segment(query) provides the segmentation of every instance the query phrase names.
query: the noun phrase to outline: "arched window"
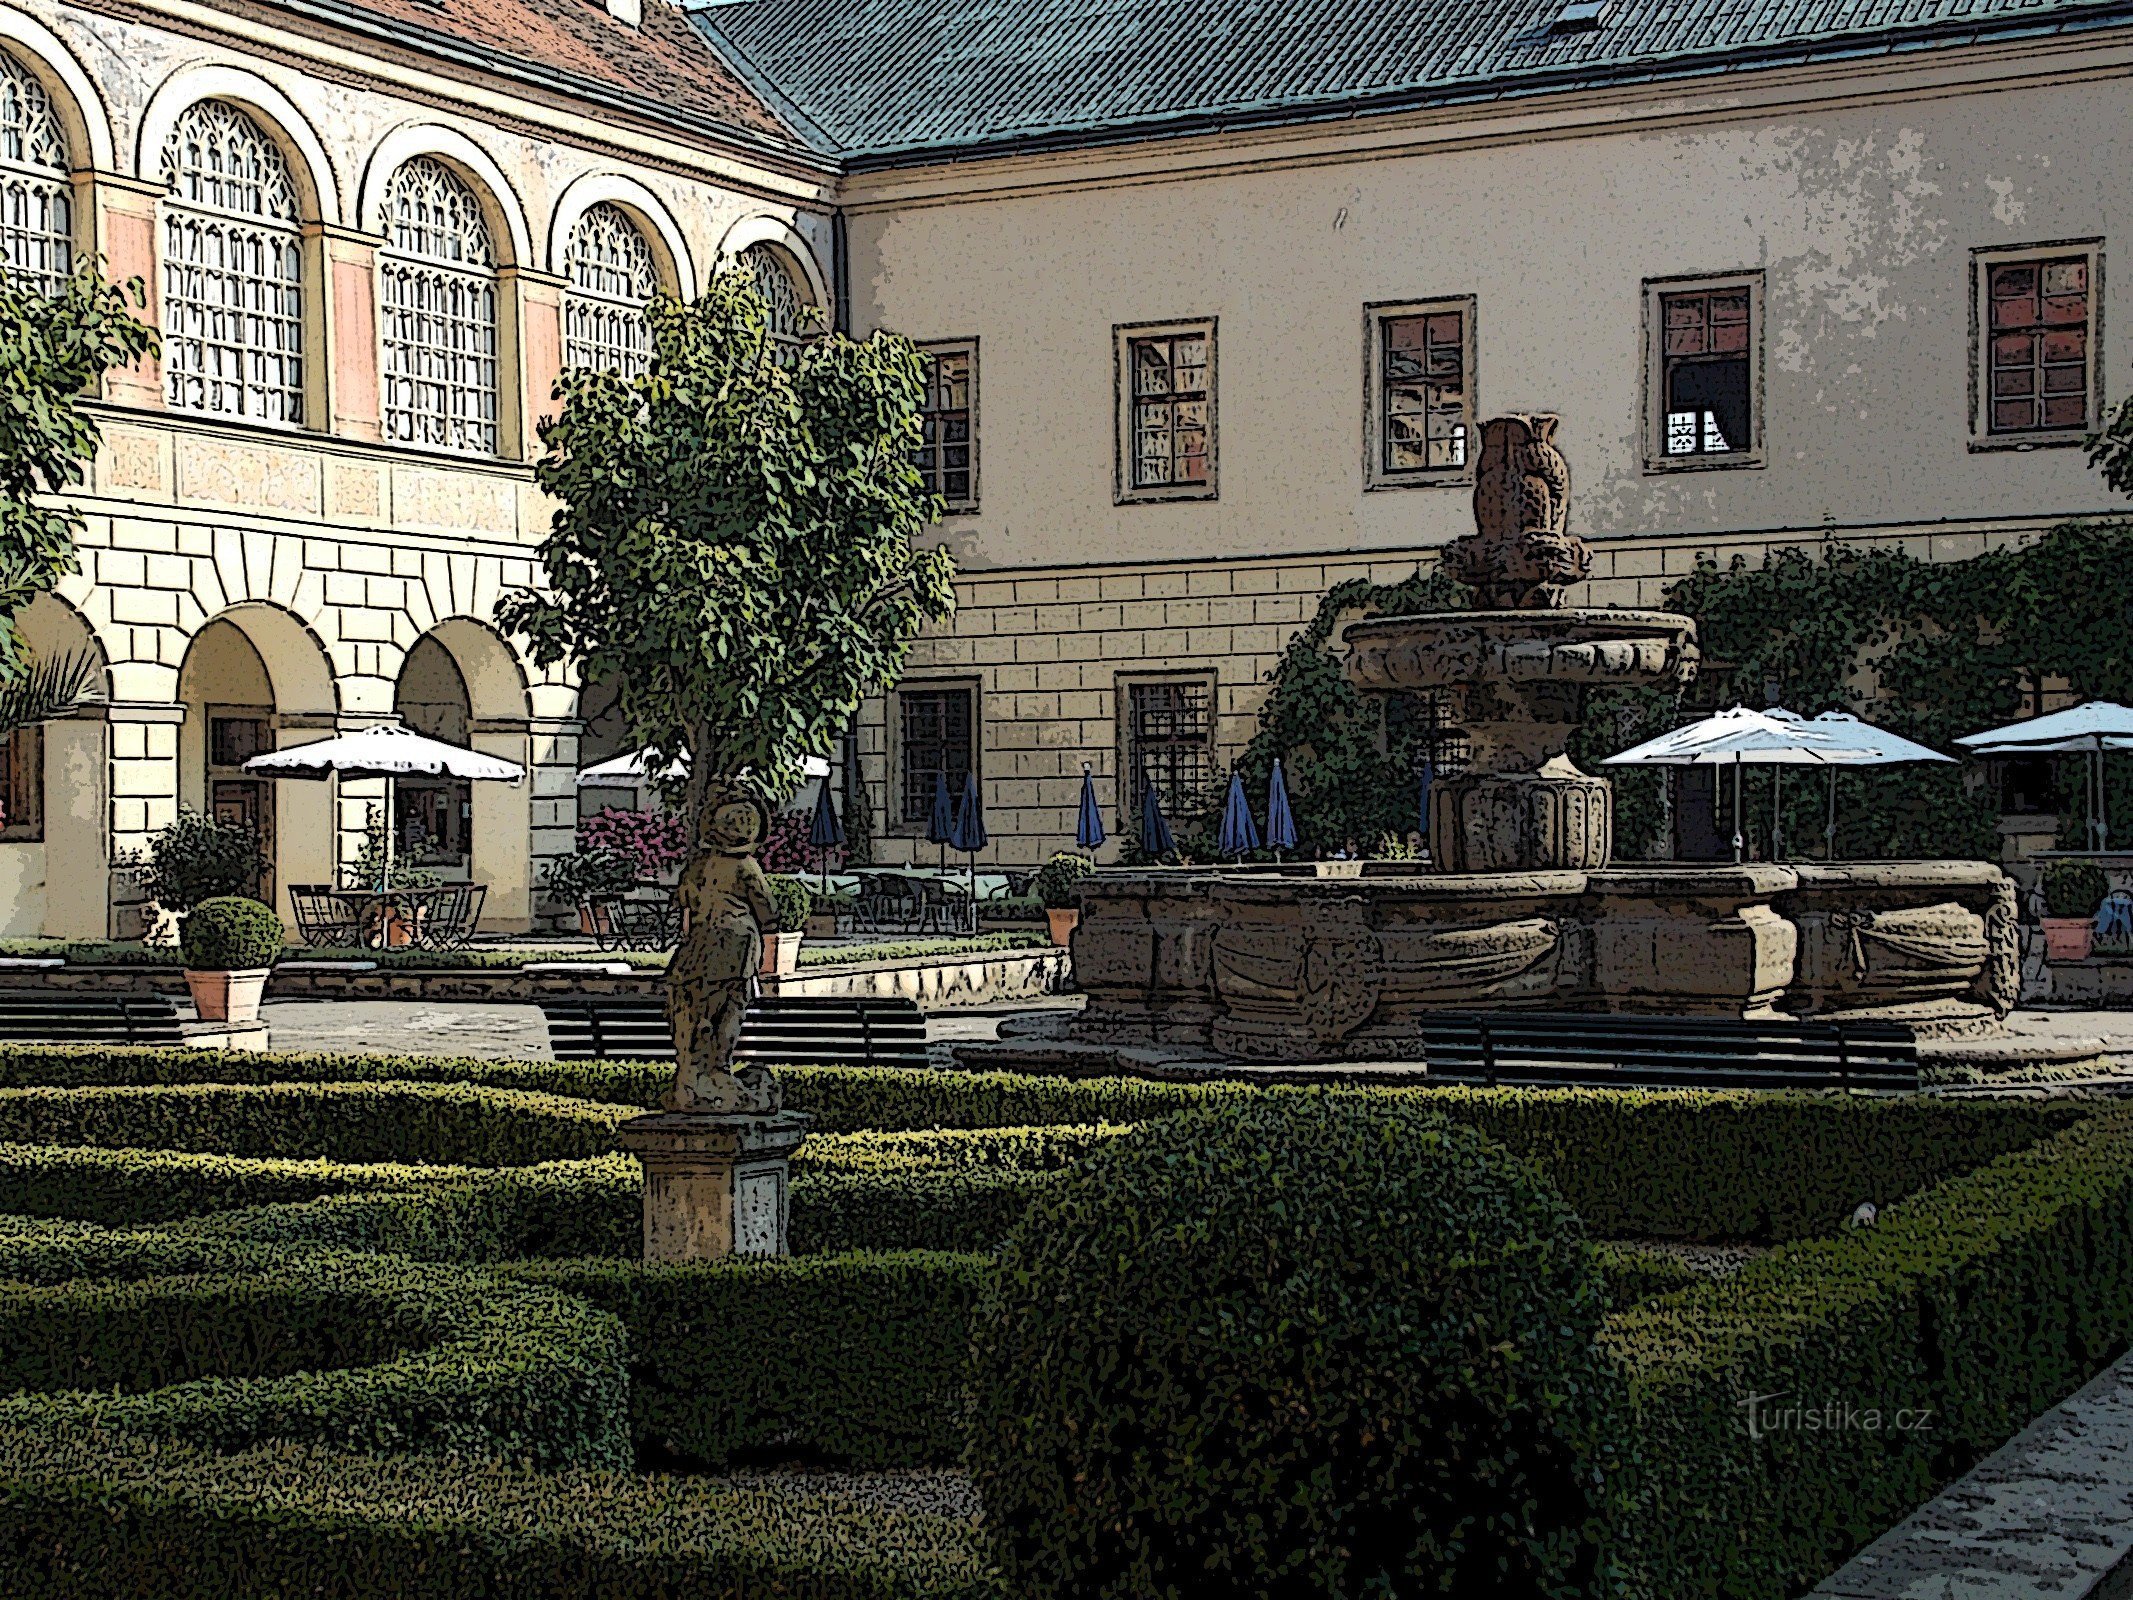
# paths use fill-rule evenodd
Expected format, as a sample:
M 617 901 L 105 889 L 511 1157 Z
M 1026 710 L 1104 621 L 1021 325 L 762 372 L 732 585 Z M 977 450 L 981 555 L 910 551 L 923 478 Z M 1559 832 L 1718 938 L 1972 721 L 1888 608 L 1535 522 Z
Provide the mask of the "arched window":
M 566 255 L 565 358 L 567 366 L 613 370 L 630 377 L 647 370 L 652 356 L 644 305 L 659 284 L 651 249 L 641 232 L 620 208 L 607 202 L 592 205 L 573 227 Z
M 419 156 L 397 170 L 387 194 L 388 240 L 380 261 L 382 365 L 385 432 L 389 440 L 473 453 L 494 454 L 497 442 L 497 284 L 491 235 L 475 192 L 441 161 Z
M 300 211 L 294 184 L 283 155 L 249 116 L 227 104 L 205 100 L 180 116 L 161 154 L 161 175 L 169 193 L 164 212 L 163 354 L 169 402 L 174 408 L 292 424 L 303 421 Z
M 19 281 L 43 293 L 55 292 L 72 269 L 72 204 L 67 175 L 70 163 L 65 137 L 44 85 L 11 57 L 0 52 L 0 265 Z
M 768 334 L 782 344 L 794 347 L 821 330 L 812 302 L 802 293 L 790 268 L 773 247 L 757 243 L 741 250 L 736 260 L 749 271 L 768 309 Z

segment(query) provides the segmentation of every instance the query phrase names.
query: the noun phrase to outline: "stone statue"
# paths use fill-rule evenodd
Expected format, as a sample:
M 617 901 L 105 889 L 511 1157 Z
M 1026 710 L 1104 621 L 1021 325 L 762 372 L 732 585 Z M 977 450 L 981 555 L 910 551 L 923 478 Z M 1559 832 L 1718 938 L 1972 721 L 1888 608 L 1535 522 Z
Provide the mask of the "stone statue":
M 1562 609 L 1567 588 L 1589 577 L 1590 555 L 1582 541 L 1566 533 L 1569 475 L 1567 462 L 1551 441 L 1560 419 L 1551 413 L 1496 417 L 1482 424 L 1474 501 L 1476 532 L 1453 542 L 1446 555 L 1450 575 L 1474 590 L 1478 609 Z
M 676 1077 L 661 1103 L 672 1112 L 765 1113 L 778 1111 L 782 1093 L 766 1069 L 759 1066 L 733 1071 L 732 1060 L 752 982 L 761 962 L 761 930 L 776 923 L 767 881 L 754 855 L 768 833 L 769 811 L 759 802 L 728 795 L 714 799 L 704 846 L 683 869 L 676 895 L 688 924 L 667 970 L 667 1010 L 676 1046 Z

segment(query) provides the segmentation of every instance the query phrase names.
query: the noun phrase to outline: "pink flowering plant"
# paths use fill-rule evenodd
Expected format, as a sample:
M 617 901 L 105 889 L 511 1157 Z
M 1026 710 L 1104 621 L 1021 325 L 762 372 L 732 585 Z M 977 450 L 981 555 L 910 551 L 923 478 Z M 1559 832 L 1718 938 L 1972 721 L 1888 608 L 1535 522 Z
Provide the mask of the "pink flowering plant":
M 803 812 L 783 813 L 774 819 L 768 838 L 759 853 L 760 864 L 767 873 L 804 873 L 821 870 L 822 852 L 808 842 L 813 819 Z M 843 865 L 844 851 L 833 846 L 828 853 L 828 870 L 839 870 Z
M 605 853 L 628 859 L 642 880 L 655 881 L 669 871 L 678 870 L 687 860 L 689 842 L 687 825 L 681 816 L 658 809 L 635 811 L 608 806 L 578 821 L 576 843 L 580 854 Z

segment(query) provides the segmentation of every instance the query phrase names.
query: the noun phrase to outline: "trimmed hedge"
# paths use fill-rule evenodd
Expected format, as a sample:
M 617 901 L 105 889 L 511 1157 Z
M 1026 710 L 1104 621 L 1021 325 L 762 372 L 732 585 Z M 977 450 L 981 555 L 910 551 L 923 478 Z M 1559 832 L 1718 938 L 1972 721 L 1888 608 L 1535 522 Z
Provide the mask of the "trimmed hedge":
M 533 1473 L 407 1456 L 383 1457 L 287 1446 L 222 1457 L 167 1441 L 59 1427 L 0 1427 L 0 1593 L 63 1600 L 155 1595 L 160 1600 L 438 1600 L 507 1595 L 513 1600 L 764 1600 L 1009 1600 L 987 1565 L 978 1533 L 965 1518 L 895 1510 L 829 1493 L 738 1487 L 612 1472 Z
M 1632 1385 L 1640 1466 L 1636 1510 L 1619 1525 L 1619 1552 L 1652 1600 L 1702 1593 L 1775 1600 L 1801 1592 L 2088 1377 L 2133 1338 L 2133 1110 L 2106 1112 L 1883 1211 L 1874 1227 L 1776 1249 L 1733 1275 L 1617 1313 L 1602 1334 Z M 1751 1436 L 1747 1401 L 1767 1396 Z
M 1610 1307 L 1621 1311 L 1644 1300 L 1698 1284 L 1705 1280 L 1676 1257 L 1616 1244 L 1604 1243 L 1593 1246 L 1594 1263 L 1601 1273 Z
M 0 1424 L 85 1426 L 170 1437 L 221 1451 L 291 1440 L 383 1451 L 433 1451 L 539 1466 L 618 1466 L 629 1461 L 624 1330 L 616 1318 L 553 1290 L 383 1257 L 291 1251 L 219 1241 L 15 1221 L 0 1229 L 0 1277 L 15 1281 L 0 1302 L 0 1387 L 22 1391 L 0 1401 Z
M 347 1164 L 315 1159 L 252 1158 L 193 1152 L 8 1144 L 0 1146 L 0 1213 L 45 1218 L 69 1218 L 112 1226 L 137 1226 L 222 1210 L 314 1198 L 352 1191 L 402 1188 L 464 1176 L 465 1168 L 397 1164 Z
M 864 1469 L 956 1462 L 962 1450 L 962 1389 L 971 1309 L 992 1271 L 989 1257 L 904 1251 L 659 1267 L 618 1260 L 521 1262 L 498 1269 L 512 1279 L 546 1285 L 614 1312 L 629 1329 L 631 1405 L 635 1438 L 698 1465 L 721 1466 L 749 1450 L 789 1455 L 796 1441 L 810 1453 Z
M 628 1108 L 470 1083 L 423 1083 L 383 1081 L 0 1089 L 0 1142 L 65 1146 L 148 1148 L 272 1158 L 317 1158 L 350 1163 L 398 1162 L 440 1165 L 512 1166 L 598 1155 L 615 1148 L 614 1128 L 633 1114 Z

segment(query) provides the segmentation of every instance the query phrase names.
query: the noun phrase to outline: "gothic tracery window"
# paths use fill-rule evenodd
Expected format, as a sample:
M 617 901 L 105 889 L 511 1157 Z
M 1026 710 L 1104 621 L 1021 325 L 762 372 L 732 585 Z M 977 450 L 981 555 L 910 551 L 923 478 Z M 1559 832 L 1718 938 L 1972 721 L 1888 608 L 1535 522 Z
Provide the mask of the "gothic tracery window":
M 163 348 L 168 402 L 173 408 L 289 424 L 303 420 L 303 302 L 299 200 L 284 155 L 247 114 L 222 102 L 203 101 L 189 108 L 178 120 L 161 154 L 161 176 L 168 192 L 163 215 Z
M 767 330 L 771 338 L 786 346 L 795 346 L 818 331 L 815 308 L 800 289 L 791 270 L 772 247 L 759 244 L 743 248 L 735 259 L 749 272 L 768 309 Z
M 420 156 L 402 166 L 392 180 L 387 199 L 388 242 L 380 260 L 382 373 L 386 437 L 393 441 L 472 453 L 493 454 L 498 444 L 497 287 L 493 241 L 478 198 L 469 185 L 440 161 Z
M 0 267 L 42 293 L 54 293 L 72 269 L 72 198 L 67 176 L 70 160 L 64 134 L 44 85 L 11 57 L 0 52 Z
M 643 306 L 658 286 L 658 275 L 650 246 L 639 229 L 619 207 L 605 202 L 590 206 L 571 231 L 564 272 L 570 282 L 565 301 L 565 364 L 635 375 L 647 370 L 651 357 L 650 334 Z

